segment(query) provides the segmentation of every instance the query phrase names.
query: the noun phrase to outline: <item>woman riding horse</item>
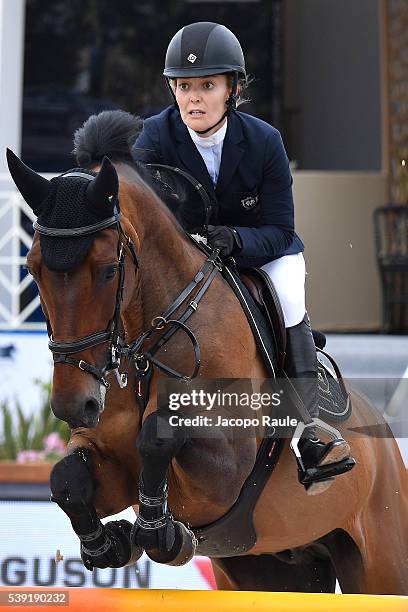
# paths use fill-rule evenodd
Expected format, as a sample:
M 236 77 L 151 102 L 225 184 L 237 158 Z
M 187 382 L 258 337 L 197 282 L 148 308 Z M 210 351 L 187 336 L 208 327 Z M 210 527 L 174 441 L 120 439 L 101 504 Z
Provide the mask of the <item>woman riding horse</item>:
M 261 266 L 267 273 L 275 286 L 283 311 L 287 336 L 286 372 L 293 380 L 304 405 L 311 416 L 318 418 L 317 389 L 318 372 L 315 346 L 305 306 L 305 266 L 302 242 L 295 232 L 291 172 L 281 137 L 277 130 L 265 122 L 236 110 L 247 82 L 245 62 L 240 43 L 230 30 L 216 23 L 198 22 L 182 28 L 172 39 L 167 50 L 164 73 L 175 104 L 147 120 L 133 148 L 134 159 L 139 162 L 168 164 L 188 171 L 205 186 L 214 203 L 212 221 L 217 224 L 208 226 L 209 244 L 225 258 L 232 256 L 240 266 Z M 316 469 L 316 481 L 307 487 L 308 494 L 321 493 L 333 483 L 333 476 L 349 470 L 348 462 L 338 463 L 350 457 L 350 447 L 342 437 L 323 444 L 316 436 L 316 427 L 312 424 L 305 428 L 299 447 L 306 469 L 324 465 L 327 478 L 321 479 Z M 335 463 L 331 472 L 326 465 Z
M 241 495 L 249 481 L 251 489 L 246 502 L 253 500 L 260 481 L 251 479 L 264 440 L 226 436 L 222 430 L 216 439 L 191 437 L 182 432 L 181 438 L 159 435 L 162 405 L 158 406 L 157 385 L 169 373 L 191 373 L 191 362 L 198 364 L 197 346 L 201 347 L 200 379 L 266 379 L 269 375 L 247 319 L 236 296 L 219 272 L 219 260 L 198 250 L 169 211 L 135 169 L 130 150 L 141 125 L 136 118 L 117 110 L 90 117 L 75 137 L 78 167 L 49 181 L 30 169 L 8 151 L 9 170 L 20 192 L 37 217 L 33 242 L 26 262 L 38 285 L 43 310 L 47 320 L 54 365 L 51 403 L 53 412 L 72 427 L 66 456 L 54 466 L 51 476 L 52 498 L 68 516 L 81 544 L 82 559 L 87 569 L 125 566 L 137 560 L 144 550 L 155 561 L 176 565 L 186 563 L 201 546 L 194 540 L 206 529 L 216 530 L 211 556 L 218 588 L 288 591 L 334 591 L 336 576 L 343 592 L 406 594 L 408 581 L 408 492 L 406 470 L 395 441 L 382 416 L 362 397 L 350 389 L 352 413 L 338 429 L 347 431 L 358 466 L 347 476 L 339 479 L 319 497 L 309 496 L 298 483 L 293 454 L 286 444 L 250 511 L 242 517 Z M 138 508 L 134 526 L 127 521 L 100 521 L 132 505 Z M 241 510 L 241 519 L 231 531 L 231 514 Z M 273 448 L 265 458 L 265 467 L 272 467 Z M 157 355 L 153 350 L 167 335 L 168 340 Z M 227 122 L 240 121 L 241 115 L 232 111 Z M 143 380 L 151 372 L 150 391 Z M 188 315 L 188 325 L 181 322 Z

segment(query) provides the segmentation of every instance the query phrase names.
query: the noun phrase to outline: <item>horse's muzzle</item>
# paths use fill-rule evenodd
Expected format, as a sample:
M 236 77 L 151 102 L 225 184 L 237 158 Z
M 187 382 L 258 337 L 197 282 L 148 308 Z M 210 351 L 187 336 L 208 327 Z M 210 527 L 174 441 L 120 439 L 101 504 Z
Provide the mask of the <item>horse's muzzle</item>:
M 94 397 L 90 396 L 79 399 L 79 401 L 68 401 L 53 397 L 51 400 L 51 407 L 54 414 L 57 418 L 66 422 L 72 430 L 79 427 L 88 428 L 95 428 L 98 424 L 100 415 L 103 409 L 102 403 Z

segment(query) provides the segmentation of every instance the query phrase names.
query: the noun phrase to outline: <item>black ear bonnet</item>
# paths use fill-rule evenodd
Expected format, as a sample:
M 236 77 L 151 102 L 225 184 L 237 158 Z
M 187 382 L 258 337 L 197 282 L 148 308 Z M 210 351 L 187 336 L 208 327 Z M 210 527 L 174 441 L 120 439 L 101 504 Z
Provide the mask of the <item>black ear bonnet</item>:
M 112 215 L 117 209 L 118 204 L 116 194 L 113 200 L 94 202 L 89 198 L 89 185 L 97 173 L 79 168 L 75 168 L 51 180 L 49 193 L 41 205 L 41 211 L 38 217 L 38 224 L 48 227 L 72 229 L 94 224 Z M 97 234 L 88 235 L 77 237 L 53 237 L 40 234 L 41 251 L 44 263 L 49 269 L 62 272 L 67 271 L 79 265 L 85 258 Z M 74 173 L 80 173 L 84 176 L 66 176 Z

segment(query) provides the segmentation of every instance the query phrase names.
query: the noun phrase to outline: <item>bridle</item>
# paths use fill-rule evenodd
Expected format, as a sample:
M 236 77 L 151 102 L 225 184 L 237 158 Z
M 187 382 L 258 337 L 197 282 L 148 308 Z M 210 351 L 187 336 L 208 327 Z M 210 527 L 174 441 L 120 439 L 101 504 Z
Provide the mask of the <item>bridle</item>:
M 190 282 L 165 311 L 162 315 L 154 317 L 149 328 L 141 333 L 136 340 L 129 345 L 124 340 L 121 313 L 125 280 L 125 259 L 127 251 L 131 254 L 136 270 L 140 266 L 139 258 L 132 240 L 125 233 L 120 222 L 121 216 L 118 199 L 115 204 L 114 215 L 95 224 L 74 228 L 55 228 L 40 225 L 37 221 L 33 223 L 33 227 L 38 233 L 46 236 L 63 238 L 78 237 L 95 234 L 104 229 L 115 228 L 118 232 L 119 237 L 117 250 L 118 256 L 119 274 L 114 313 L 106 329 L 73 341 L 54 341 L 50 322 L 47 318 L 47 327 L 49 338 L 48 346 L 53 354 L 54 362 L 74 366 L 90 374 L 108 389 L 110 385 L 105 376 L 114 370 L 120 388 L 127 386 L 127 372 L 119 374 L 118 370 L 122 356 L 133 359 L 136 370 L 136 378 L 140 381 L 144 378 L 149 381 L 154 365 L 169 376 L 176 378 L 184 382 L 189 382 L 197 375 L 201 362 L 199 346 L 194 334 L 185 323 L 190 316 L 197 310 L 198 305 L 218 271 L 223 267 L 219 255 L 219 249 L 214 250 L 207 258 L 201 268 Z M 153 356 L 179 329 L 185 333 L 193 345 L 195 362 L 193 371 L 190 376 L 180 373 Z M 108 342 L 107 359 L 104 367 L 100 369 L 82 359 L 74 359 L 72 355 Z M 200 284 L 201 286 L 177 320 L 170 318 L 186 301 Z M 143 350 L 143 344 L 156 332 L 163 332 L 148 351 Z M 91 181 L 95 176 L 79 172 L 69 172 L 62 177 L 79 176 Z M 138 393 L 141 404 L 146 404 L 146 394 Z

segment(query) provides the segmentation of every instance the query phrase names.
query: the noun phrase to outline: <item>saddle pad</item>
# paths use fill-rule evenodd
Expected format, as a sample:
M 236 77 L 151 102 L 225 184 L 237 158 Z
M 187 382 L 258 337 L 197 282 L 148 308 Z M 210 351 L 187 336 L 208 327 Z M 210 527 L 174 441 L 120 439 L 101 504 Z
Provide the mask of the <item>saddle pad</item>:
M 320 419 L 338 422 L 347 420 L 351 414 L 352 406 L 348 395 L 339 383 L 337 378 L 331 371 L 329 367 L 318 359 L 318 403 L 320 411 Z

